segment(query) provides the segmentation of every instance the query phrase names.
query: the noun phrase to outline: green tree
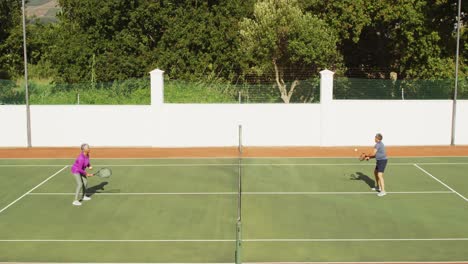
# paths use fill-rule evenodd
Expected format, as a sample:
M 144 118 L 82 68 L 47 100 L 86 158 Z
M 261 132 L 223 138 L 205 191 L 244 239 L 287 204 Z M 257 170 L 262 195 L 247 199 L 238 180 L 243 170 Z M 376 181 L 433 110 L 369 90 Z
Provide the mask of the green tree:
M 379 1 L 365 0 L 366 17 L 372 18 L 363 28 L 358 42 L 349 42 L 343 47 L 342 52 L 346 59 L 346 66 L 353 69 L 361 68 L 364 76 L 380 77 L 391 71 L 398 72 L 398 78 L 423 78 L 428 79 L 453 77 L 454 67 L 454 62 L 453 58 L 455 43 L 453 27 L 454 23 L 454 14 L 456 14 L 456 6 L 453 1 L 443 0 L 385 0 Z
M 254 9 L 254 15 L 252 19 L 246 18 L 242 21 L 240 33 L 242 37 L 241 48 L 249 58 L 249 69 L 261 74 L 267 72 L 274 71 L 275 79 L 283 101 L 289 103 L 296 87 L 300 81 L 297 76 L 302 72 L 312 69 L 335 67 L 341 59 L 336 47 L 338 40 L 337 33 L 322 20 L 312 14 L 302 12 L 297 0 L 264 0 L 256 3 Z M 294 69 L 293 75 L 287 73 L 289 69 Z M 292 81 L 288 91 L 287 81 Z
M 374 31 L 369 32 L 375 36 L 379 42 L 383 43 L 380 50 L 387 55 L 387 61 L 382 62 L 401 73 L 405 78 L 444 78 L 452 76 L 454 67 L 452 58 L 442 49 L 443 45 L 442 32 L 434 23 L 434 18 L 430 16 L 435 13 L 435 8 L 442 8 L 441 4 L 434 5 L 426 0 L 397 1 L 398 3 L 392 5 L 389 0 L 376 2 L 373 11 L 375 19 L 373 22 Z
M 165 70 L 168 76 L 172 78 L 203 79 L 210 78 L 233 79 L 232 74 L 239 70 L 242 53 L 238 48 L 239 20 L 251 12 L 254 0 L 208 1 L 184 0 L 111 0 L 107 1 L 83 0 L 58 0 L 62 10 L 58 17 L 58 23 L 50 26 L 44 33 L 53 45 L 43 46 L 42 63 L 55 67 L 56 80 L 62 82 L 72 82 L 87 81 L 91 79 L 93 62 L 95 66 L 96 81 L 108 81 L 145 76 L 151 70 L 157 67 Z
M 51 26 L 51 30 L 46 32 L 50 37 L 54 45 L 46 48 L 44 59 L 51 62 L 57 72 L 56 81 L 71 83 L 91 81 L 93 74 L 93 63 L 96 70 L 95 74 L 98 81 L 107 81 L 142 76 L 145 72 L 146 67 L 141 60 L 141 53 L 142 39 L 146 37 L 139 29 L 136 20 L 135 10 L 139 10 L 141 1 L 125 0 L 94 1 L 90 0 L 58 0 L 62 10 L 58 15 L 59 23 Z
M 293 92 L 297 93 L 302 88 L 296 88 L 301 77 L 315 69 L 327 67 L 335 70 L 347 70 L 348 74 L 359 74 L 364 77 L 387 78 L 390 71 L 397 72 L 398 79 L 421 78 L 452 78 L 454 71 L 456 0 L 348 0 L 334 1 L 312 0 L 279 0 L 275 1 L 237 0 L 110 0 L 106 1 L 84 0 L 58 0 L 61 10 L 57 23 L 48 25 L 32 24 L 28 26 L 28 56 L 35 72 L 45 77 L 52 76 L 56 82 L 91 82 L 94 70 L 96 82 L 119 80 L 145 76 L 151 69 L 162 68 L 171 79 L 235 81 L 245 69 L 263 74 L 274 73 L 283 100 L 290 101 Z M 0 6 L 0 66 L 4 71 L 22 73 L 21 9 L 19 0 L 2 0 Z M 466 74 L 468 65 L 467 32 L 462 29 L 461 72 Z M 462 12 L 467 13 L 467 4 Z
M 2 0 L 0 3 L 0 78 L 8 78 L 11 76 L 19 75 L 22 71 L 23 62 L 22 61 L 22 31 L 21 24 L 22 26 L 21 13 L 21 0 Z
M 154 54 L 154 65 L 166 70 L 167 74 L 173 78 L 196 79 L 207 79 L 220 78 L 226 80 L 234 79 L 238 74 L 245 57 L 243 51 L 239 49 L 239 21 L 252 13 L 254 0 L 204 1 L 186 0 L 184 1 L 165 1 L 164 32 Z
M 458 1 L 444 0 L 384 0 L 380 1 L 368 0 L 350 0 L 334 1 L 302 0 L 301 3 L 306 11 L 316 14 L 336 30 L 340 37 L 339 45 L 340 52 L 343 56 L 348 73 L 354 76 L 371 77 L 379 78 L 388 77 L 388 73 L 392 71 L 398 73 L 398 78 L 452 78 L 454 70 L 455 34 L 454 27 Z M 468 9 L 467 5 L 463 5 L 462 12 L 467 13 Z M 468 53 L 467 49 L 461 51 L 463 55 Z M 466 26 L 467 15 L 463 19 Z
M 371 18 L 368 9 L 368 0 L 348 0 L 334 1 L 312 0 L 301 0 L 300 2 L 304 9 L 308 13 L 315 14 L 325 22 L 339 34 L 339 45 L 345 45 L 350 42 L 356 43 L 359 41 L 362 30 L 371 23 Z

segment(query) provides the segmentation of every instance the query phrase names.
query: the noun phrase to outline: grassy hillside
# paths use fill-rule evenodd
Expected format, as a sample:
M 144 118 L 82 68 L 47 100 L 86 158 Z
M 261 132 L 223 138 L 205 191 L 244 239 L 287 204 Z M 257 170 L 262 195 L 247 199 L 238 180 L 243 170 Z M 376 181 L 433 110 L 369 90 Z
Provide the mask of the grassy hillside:
M 36 18 L 45 23 L 49 23 L 57 21 L 56 20 L 56 15 L 59 10 L 58 3 L 57 5 L 57 0 L 30 0 L 27 4 L 26 8 L 27 12 L 27 16 L 31 18 Z

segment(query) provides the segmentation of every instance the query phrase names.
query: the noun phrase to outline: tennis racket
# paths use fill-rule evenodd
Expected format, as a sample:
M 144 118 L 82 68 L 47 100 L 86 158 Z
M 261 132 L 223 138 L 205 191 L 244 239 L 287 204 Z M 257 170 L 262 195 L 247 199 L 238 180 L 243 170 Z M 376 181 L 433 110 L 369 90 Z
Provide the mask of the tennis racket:
M 365 153 L 363 153 L 359 156 L 359 160 L 362 161 L 366 160 L 367 156 Z
M 101 178 L 109 178 L 112 174 L 112 173 L 111 169 L 107 168 L 103 168 L 99 169 L 95 174 L 94 172 L 94 176 L 97 176 Z

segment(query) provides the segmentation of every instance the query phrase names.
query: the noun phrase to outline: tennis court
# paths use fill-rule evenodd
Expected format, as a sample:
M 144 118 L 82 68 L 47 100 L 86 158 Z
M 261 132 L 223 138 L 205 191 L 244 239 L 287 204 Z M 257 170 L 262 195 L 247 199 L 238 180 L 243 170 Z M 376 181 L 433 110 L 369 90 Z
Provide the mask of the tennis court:
M 168 159 L 92 159 L 93 168 L 108 167 L 114 172 L 110 179 L 90 178 L 89 184 L 92 200 L 83 203 L 81 207 L 72 206 L 75 184 L 70 172 L 71 159 L 0 159 L 0 180 L 2 184 L 0 195 L 0 262 L 82 262 L 221 263 L 235 263 L 236 236 L 239 202 L 239 175 L 242 180 L 241 212 L 242 218 L 241 262 L 468 262 L 468 157 L 435 157 L 430 158 L 391 158 L 385 176 L 388 195 L 380 198 L 369 188 L 374 185 L 373 162 L 360 162 L 353 158 L 243 158 L 240 167 L 238 158 Z

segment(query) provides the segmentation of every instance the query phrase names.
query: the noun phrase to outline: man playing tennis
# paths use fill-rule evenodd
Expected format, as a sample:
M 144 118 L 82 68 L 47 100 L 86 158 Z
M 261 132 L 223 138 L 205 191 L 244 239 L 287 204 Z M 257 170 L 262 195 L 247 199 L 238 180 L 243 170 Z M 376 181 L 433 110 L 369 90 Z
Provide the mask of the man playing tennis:
M 92 199 L 90 197 L 86 196 L 87 178 L 94 175 L 86 172 L 86 168 L 92 169 L 89 159 L 90 148 L 88 144 L 81 144 L 81 154 L 77 158 L 71 169 L 71 171 L 77 183 L 77 187 L 75 193 L 75 198 L 72 204 L 76 206 L 80 206 L 82 204 L 78 198 L 81 190 L 82 190 L 82 200 L 87 201 Z
M 375 137 L 375 141 L 376 143 L 374 149 L 373 154 L 366 155 L 365 159 L 368 160 L 372 158 L 376 158 L 376 166 L 374 171 L 374 175 L 376 180 L 376 186 L 371 189 L 379 192 L 377 195 L 381 197 L 386 195 L 384 180 L 384 173 L 387 163 L 387 157 L 385 147 L 382 141 L 383 137 L 379 132 Z

